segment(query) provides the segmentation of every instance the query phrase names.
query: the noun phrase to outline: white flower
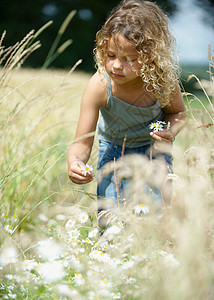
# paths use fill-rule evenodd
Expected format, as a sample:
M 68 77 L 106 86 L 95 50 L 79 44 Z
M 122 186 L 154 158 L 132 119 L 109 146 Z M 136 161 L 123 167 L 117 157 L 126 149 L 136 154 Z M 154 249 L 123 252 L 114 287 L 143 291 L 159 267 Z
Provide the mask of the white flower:
M 165 254 L 167 255 L 163 256 L 163 260 L 165 265 L 176 267 L 180 264 L 178 260 L 176 259 L 175 258 L 173 254 Z
M 87 213 L 85 212 L 81 212 L 79 215 L 78 219 L 80 223 L 86 223 L 88 221 L 89 217 Z
M 168 255 L 167 254 L 167 252 L 163 250 L 157 250 L 157 253 L 162 256 Z
M 10 291 L 8 294 L 9 299 L 16 299 L 17 297 L 17 295 L 16 294 L 12 294 Z
M 168 122 L 167 126 L 165 121 L 157 121 L 153 123 L 152 122 L 149 126 L 149 130 L 150 129 L 153 131 L 162 131 L 165 129 L 163 128 L 169 129 L 170 127 L 170 122 Z
M 74 229 L 73 229 L 70 231 L 68 233 L 70 241 L 75 240 L 77 240 L 80 235 L 80 233 L 78 229 L 76 228 Z
M 112 293 L 111 295 L 112 299 L 121 299 L 121 295 L 118 291 L 118 293 Z
M 45 239 L 47 240 L 39 241 L 37 249 L 38 252 L 41 257 L 46 259 L 50 261 L 51 261 L 55 259 L 60 255 L 61 255 L 62 251 L 61 247 L 56 242 L 51 239 Z
M 12 246 L 4 248 L 0 254 L 0 265 L 2 266 L 12 263 L 16 263 L 17 261 L 17 254 L 18 256 L 17 249 L 15 247 Z
M 88 175 L 86 174 L 91 174 L 92 170 L 93 172 L 93 167 L 87 164 L 83 167 L 80 168 L 82 169 L 80 169 L 84 176 Z
M 24 260 L 23 263 L 23 269 L 29 271 L 33 270 L 37 267 L 38 263 L 36 261 L 32 260 Z
M 14 278 L 15 277 L 11 274 L 7 274 L 6 273 L 5 278 L 9 280 L 13 280 Z
M 85 283 L 85 279 L 83 278 L 82 274 L 78 273 L 76 273 L 73 279 L 77 286 L 78 285 L 83 285 Z
M 99 231 L 98 228 L 94 228 L 93 230 L 89 232 L 88 237 L 88 238 L 92 238 L 96 237 Z
M 118 235 L 121 231 L 123 227 L 119 224 L 115 224 L 117 225 L 113 225 L 106 229 L 105 233 L 104 231 L 104 236 L 109 239 L 113 239 L 115 235 Z
M 98 250 L 93 250 L 89 255 L 89 256 L 91 259 L 95 259 L 100 262 L 109 263 L 111 262 L 111 258 L 110 258 L 109 254 L 103 252 Z
M 72 294 L 73 295 L 72 291 L 67 285 L 63 284 L 58 284 L 56 287 L 57 291 L 60 295 L 61 297 L 62 295 L 66 297 L 71 298 Z
M 50 282 L 59 280 L 63 278 L 66 274 L 64 271 L 62 262 L 54 261 L 52 262 L 48 262 L 43 264 L 38 268 L 38 272 L 46 281 Z
M 70 218 L 66 223 L 65 227 L 66 229 L 70 229 L 74 228 L 75 224 L 75 220 L 74 220 Z
M 93 245 L 95 243 L 90 240 L 92 239 L 87 238 L 84 240 L 81 241 L 84 242 L 88 244 Z
M 66 216 L 62 214 L 58 214 L 56 217 L 57 220 L 60 221 L 64 221 L 66 218 Z
M 80 267 L 80 263 L 79 258 L 74 256 L 75 255 L 72 255 L 70 261 L 72 264 L 72 265 L 75 269 L 79 269 Z
M 4 229 L 5 227 L 5 231 L 6 231 L 11 234 L 13 233 L 13 230 L 11 225 L 5 225 Z
M 122 264 L 122 269 L 125 270 L 132 268 L 134 265 L 134 261 L 132 260 L 128 261 L 127 261 Z
M 17 221 L 17 217 L 15 213 L 11 218 L 12 223 L 16 221 Z
M 144 213 L 146 215 L 148 212 L 149 214 L 150 209 L 147 205 L 143 204 L 138 204 L 134 206 L 133 209 L 135 214 L 139 214 Z
M 47 222 L 48 220 L 48 218 L 43 214 L 39 214 L 39 219 L 44 222 Z
M 101 289 L 106 289 L 107 287 L 107 289 L 111 288 L 112 285 L 113 284 L 106 279 L 102 279 L 104 280 L 101 280 L 100 285 Z

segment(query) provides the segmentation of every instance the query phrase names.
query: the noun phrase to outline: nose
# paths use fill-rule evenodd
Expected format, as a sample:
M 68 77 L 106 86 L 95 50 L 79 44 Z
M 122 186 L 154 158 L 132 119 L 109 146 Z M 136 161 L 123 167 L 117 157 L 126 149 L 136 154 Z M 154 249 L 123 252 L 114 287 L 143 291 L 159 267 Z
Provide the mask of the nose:
M 118 58 L 116 59 L 115 60 L 113 66 L 114 69 L 122 69 L 123 67 L 121 60 Z

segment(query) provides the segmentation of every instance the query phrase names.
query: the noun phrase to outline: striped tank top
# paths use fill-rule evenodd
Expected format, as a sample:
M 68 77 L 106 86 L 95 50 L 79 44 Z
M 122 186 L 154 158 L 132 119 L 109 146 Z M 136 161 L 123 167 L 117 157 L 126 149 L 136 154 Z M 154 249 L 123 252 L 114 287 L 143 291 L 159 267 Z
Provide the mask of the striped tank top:
M 126 135 L 126 147 L 132 148 L 144 146 L 150 144 L 150 131 L 149 126 L 151 122 L 155 122 L 159 120 L 164 120 L 165 116 L 164 110 L 158 101 L 153 105 L 149 107 L 138 107 L 127 103 L 116 97 L 112 96 L 111 84 L 109 75 L 106 74 L 107 78 L 108 98 L 106 106 L 100 108 L 100 115 L 98 125 L 98 134 L 97 136 L 98 140 L 103 140 L 115 144 L 122 146 Z

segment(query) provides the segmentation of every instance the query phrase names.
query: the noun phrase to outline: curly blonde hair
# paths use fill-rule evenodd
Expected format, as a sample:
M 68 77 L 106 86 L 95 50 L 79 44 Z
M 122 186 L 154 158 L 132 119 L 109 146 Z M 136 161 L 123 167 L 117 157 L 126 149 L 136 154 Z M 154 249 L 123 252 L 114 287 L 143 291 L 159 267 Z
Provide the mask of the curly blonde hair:
M 96 46 L 94 50 L 95 56 L 95 61 L 99 72 L 103 74 L 104 70 L 107 49 L 109 39 L 119 33 L 121 34 L 131 42 L 139 54 L 138 61 L 141 66 L 141 72 L 137 75 L 141 76 L 147 90 L 153 93 L 156 98 L 163 107 L 170 104 L 171 95 L 175 89 L 175 83 L 179 76 L 178 66 L 175 62 L 176 52 L 176 44 L 174 36 L 170 33 L 168 18 L 156 4 L 150 1 L 130 0 L 123 0 L 117 7 L 113 9 L 104 25 L 102 27 L 96 34 Z

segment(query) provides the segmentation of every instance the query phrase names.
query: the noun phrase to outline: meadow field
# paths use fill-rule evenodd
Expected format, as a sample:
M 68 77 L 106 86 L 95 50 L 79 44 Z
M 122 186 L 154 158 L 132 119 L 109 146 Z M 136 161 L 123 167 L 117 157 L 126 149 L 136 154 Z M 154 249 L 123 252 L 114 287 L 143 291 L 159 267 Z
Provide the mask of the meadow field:
M 1 68 L 0 105 L 1 122 L 0 127 L 1 152 L 0 159 L 1 172 L 0 188 L 0 299 L 110 299 L 211 300 L 214 294 L 214 177 L 214 109 L 212 96 L 203 91 L 203 98 L 198 98 L 185 91 L 184 95 L 187 111 L 184 128 L 175 140 L 173 148 L 174 163 L 173 167 L 174 171 L 165 178 L 156 166 L 144 158 L 139 156 L 125 157 L 112 167 L 119 177 L 128 176 L 131 180 L 131 196 L 122 206 L 118 206 L 111 221 L 111 226 L 101 235 L 99 234 L 96 195 L 96 180 L 84 186 L 78 186 L 70 182 L 67 173 L 66 155 L 68 147 L 72 144 L 79 113 L 81 95 L 90 75 L 76 71 L 20 69 L 12 70 L 4 77 L 5 71 Z M 173 192 L 171 203 L 158 208 L 141 188 L 145 183 L 160 186 L 172 180 Z M 96 179 L 96 165 L 98 148 L 96 138 L 89 164 L 93 166 Z

